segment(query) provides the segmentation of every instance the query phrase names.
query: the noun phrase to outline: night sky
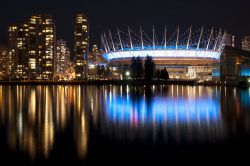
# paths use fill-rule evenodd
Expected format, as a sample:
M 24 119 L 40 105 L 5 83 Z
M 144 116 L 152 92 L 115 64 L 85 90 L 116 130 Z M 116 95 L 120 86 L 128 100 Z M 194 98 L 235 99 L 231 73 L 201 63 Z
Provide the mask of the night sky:
M 73 44 L 73 37 L 74 17 L 77 12 L 88 14 L 90 25 L 90 37 L 91 45 L 94 43 L 100 45 L 100 33 L 110 28 L 114 29 L 118 26 L 125 29 L 128 25 L 134 27 L 141 25 L 146 29 L 151 29 L 153 24 L 158 28 L 164 28 L 165 24 L 169 26 L 175 27 L 178 25 L 185 28 L 193 25 L 198 27 L 203 25 L 208 28 L 214 26 L 214 27 L 227 29 L 228 32 L 236 34 L 239 39 L 244 35 L 250 35 L 250 0 L 166 0 L 1 0 L 0 11 L 0 44 L 7 44 L 7 30 L 9 25 L 20 23 L 24 23 L 33 13 L 44 13 L 51 14 L 55 19 L 57 31 L 57 39 L 61 38 L 67 41 L 71 48 Z

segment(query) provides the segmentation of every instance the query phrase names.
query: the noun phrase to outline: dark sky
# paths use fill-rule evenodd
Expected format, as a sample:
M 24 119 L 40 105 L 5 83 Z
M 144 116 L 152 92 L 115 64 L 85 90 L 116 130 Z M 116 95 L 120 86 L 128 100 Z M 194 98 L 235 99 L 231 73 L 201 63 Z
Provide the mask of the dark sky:
M 0 43 L 7 44 L 7 29 L 9 25 L 24 22 L 34 13 L 47 13 L 52 15 L 56 21 L 57 35 L 57 39 L 62 38 L 66 40 L 72 49 L 74 17 L 74 15 L 79 12 L 85 13 L 88 15 L 90 24 L 90 36 L 91 44 L 96 43 L 100 46 L 100 32 L 105 31 L 109 28 L 114 29 L 118 26 L 125 29 L 125 27 L 129 25 L 133 27 L 140 25 L 149 30 L 154 25 L 159 28 L 163 28 L 165 24 L 175 27 L 179 25 L 182 27 L 187 27 L 191 25 L 198 26 L 212 27 L 213 26 L 220 28 L 226 28 L 228 32 L 236 34 L 239 39 L 244 35 L 250 35 L 250 0 L 1 0 L 0 9 Z

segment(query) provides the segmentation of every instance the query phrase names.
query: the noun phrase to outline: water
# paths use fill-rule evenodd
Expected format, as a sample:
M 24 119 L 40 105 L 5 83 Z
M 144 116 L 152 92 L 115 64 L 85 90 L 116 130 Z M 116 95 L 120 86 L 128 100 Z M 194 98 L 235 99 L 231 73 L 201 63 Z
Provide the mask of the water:
M 118 159 L 120 164 L 137 160 L 142 163 L 150 159 L 157 161 L 162 160 L 178 162 L 183 160 L 193 162 L 200 158 L 206 161 L 235 159 L 242 161 L 250 149 L 250 89 L 240 89 L 232 87 L 180 86 L 175 85 L 171 86 L 157 86 L 147 87 L 139 86 L 135 87 L 131 86 L 0 86 L 0 163 L 17 164 L 56 164 L 60 163 L 77 164 L 102 162 L 111 163 Z

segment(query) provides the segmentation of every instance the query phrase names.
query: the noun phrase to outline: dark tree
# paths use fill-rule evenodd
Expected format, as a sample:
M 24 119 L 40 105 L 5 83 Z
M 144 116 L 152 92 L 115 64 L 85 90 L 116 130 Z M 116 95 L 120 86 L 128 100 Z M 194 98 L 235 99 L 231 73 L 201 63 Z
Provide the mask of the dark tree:
M 136 79 L 136 59 L 133 57 L 131 60 L 130 70 L 131 76 L 132 79 Z
M 110 68 L 111 67 L 107 67 L 104 71 L 105 71 L 104 74 L 105 72 L 105 76 L 110 76 L 112 74 Z
M 140 79 L 143 75 L 143 70 L 142 61 L 140 57 L 135 58 L 133 57 L 131 61 L 130 70 L 131 74 L 131 78 L 134 79 Z
M 97 65 L 97 70 L 96 68 L 97 72 L 97 76 L 101 76 L 101 66 L 99 65 Z
M 160 78 L 164 80 L 168 80 L 169 79 L 169 75 L 168 72 L 164 66 L 164 68 L 162 71 L 161 69 Z
M 161 70 L 158 68 L 155 73 L 155 78 L 158 80 L 162 78 L 160 78 L 161 74 Z
M 147 55 L 145 62 L 145 67 L 144 65 L 145 71 L 145 80 L 148 81 L 152 81 L 154 77 L 155 67 L 155 65 L 153 61 L 152 57 Z
M 96 73 L 97 71 L 97 75 L 100 79 L 101 78 L 105 76 L 105 66 L 103 65 L 99 65 L 98 64 L 97 69 Z
M 141 58 L 138 56 L 136 59 L 136 78 L 139 79 L 143 76 L 143 67 Z

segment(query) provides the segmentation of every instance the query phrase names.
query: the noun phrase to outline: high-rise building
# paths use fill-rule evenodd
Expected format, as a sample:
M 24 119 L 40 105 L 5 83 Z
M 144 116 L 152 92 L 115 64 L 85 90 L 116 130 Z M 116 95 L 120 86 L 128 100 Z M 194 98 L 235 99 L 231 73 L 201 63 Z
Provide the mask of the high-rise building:
M 89 43 L 89 35 L 88 20 L 86 16 L 86 15 L 81 14 L 77 14 L 76 16 L 74 34 L 74 59 L 75 65 L 76 79 L 80 80 L 89 78 L 88 77 L 88 61 Z
M 250 36 L 245 36 L 242 41 L 242 49 L 248 51 L 250 51 Z
M 220 77 L 222 81 L 238 81 L 244 78 L 250 77 L 250 52 L 240 49 L 227 46 L 226 46 L 221 56 L 220 63 Z
M 0 79 L 2 80 L 6 78 L 7 78 L 7 77 L 9 74 L 9 69 L 8 56 L 9 58 L 8 54 L 8 50 L 6 46 L 2 45 L 0 45 Z
M 228 46 L 235 47 L 235 35 L 229 34 L 225 34 L 224 40 L 223 43 L 224 46 Z
M 67 70 L 70 65 L 70 51 L 68 47 L 67 46 L 66 41 L 65 41 L 61 39 L 57 41 L 57 48 L 55 60 L 56 73 L 56 77 L 59 79 L 63 79 L 65 77 Z
M 13 26 L 9 27 L 9 44 L 8 48 L 10 49 L 10 62 L 9 62 L 11 65 L 10 70 L 11 68 L 11 78 L 20 79 L 27 79 L 28 65 L 27 61 L 28 55 L 28 40 L 29 28 L 28 24 L 23 24 L 23 25 L 16 27 L 18 26 Z
M 55 68 L 54 67 L 54 57 L 56 50 L 56 46 L 55 25 L 52 16 L 48 15 L 35 15 L 30 18 L 29 23 L 29 61 L 28 59 L 29 67 L 29 76 L 31 79 L 52 80 L 53 78 Z
M 17 79 L 43 80 L 52 80 L 54 76 L 54 55 L 56 50 L 55 33 L 55 27 L 53 19 L 50 15 L 33 15 L 27 23 L 20 26 L 13 26 L 9 27 L 9 41 L 8 45 L 10 54 L 10 63 L 12 74 L 12 78 Z

